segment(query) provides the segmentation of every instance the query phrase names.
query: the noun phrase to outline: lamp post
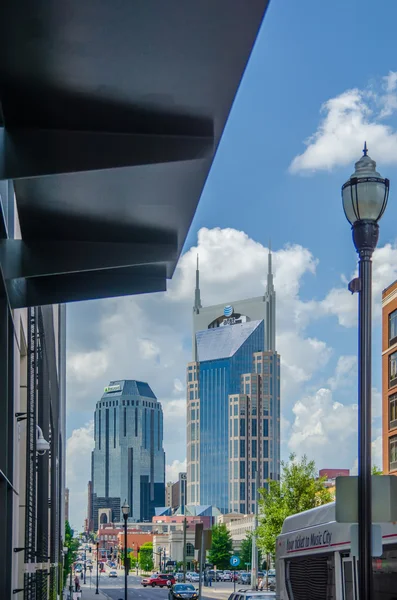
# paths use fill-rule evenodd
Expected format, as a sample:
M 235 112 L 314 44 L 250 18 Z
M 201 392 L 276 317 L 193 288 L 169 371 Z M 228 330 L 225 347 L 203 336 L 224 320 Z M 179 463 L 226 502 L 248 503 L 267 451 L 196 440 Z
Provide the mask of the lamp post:
M 352 293 L 359 292 L 358 354 L 359 361 L 358 388 L 359 433 L 358 438 L 358 494 L 359 566 L 358 570 L 359 596 L 361 600 L 372 600 L 372 494 L 371 477 L 372 473 L 371 462 L 371 371 L 372 351 L 371 347 L 372 337 L 372 256 L 377 244 L 379 233 L 378 223 L 386 208 L 389 192 L 389 180 L 382 178 L 376 170 L 376 162 L 369 157 L 366 143 L 365 143 L 362 157 L 355 165 L 355 172 L 342 187 L 342 198 L 345 215 L 352 226 L 353 241 L 359 257 L 359 277 L 348 284 Z
M 98 590 L 99 582 L 99 542 L 97 542 L 96 545 L 96 588 L 95 594 L 99 594 L 99 588 Z
M 124 569 L 125 573 L 124 574 L 125 600 L 127 600 L 127 596 L 128 590 L 127 592 L 128 563 L 128 559 L 127 555 L 128 551 L 127 542 L 127 524 L 130 508 L 126 500 L 122 506 L 122 510 L 124 521 Z

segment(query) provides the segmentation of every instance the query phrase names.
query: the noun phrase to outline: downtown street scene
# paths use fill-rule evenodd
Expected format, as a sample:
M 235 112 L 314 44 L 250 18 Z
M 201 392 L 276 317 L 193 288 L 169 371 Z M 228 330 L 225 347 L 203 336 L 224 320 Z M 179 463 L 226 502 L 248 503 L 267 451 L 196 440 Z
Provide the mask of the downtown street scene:
M 329 4 L 311 0 L 85 0 L 20 2 L 3 0 L 0 75 L 0 445 L 0 600 L 397 600 L 397 206 L 394 189 L 397 163 L 397 67 L 395 48 L 395 1 L 339 0 Z

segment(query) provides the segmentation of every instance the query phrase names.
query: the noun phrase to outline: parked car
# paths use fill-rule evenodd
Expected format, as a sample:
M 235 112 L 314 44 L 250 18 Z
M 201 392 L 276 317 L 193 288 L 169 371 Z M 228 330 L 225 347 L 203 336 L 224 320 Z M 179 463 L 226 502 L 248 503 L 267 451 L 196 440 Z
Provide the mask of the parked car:
M 200 578 L 198 573 L 193 572 L 189 574 L 191 575 L 190 576 L 189 581 L 192 582 L 199 582 Z
M 109 577 L 118 577 L 117 571 L 115 570 L 110 570 L 109 573 Z
M 231 571 L 226 570 L 223 572 L 222 581 L 232 581 L 232 575 Z
M 251 583 L 251 573 L 247 572 L 241 572 L 238 579 L 238 582 L 243 584 L 246 585 L 250 585 Z
M 183 582 L 184 574 L 183 572 L 178 572 L 175 574 L 175 578 L 177 582 Z
M 222 581 L 223 571 L 224 570 L 217 570 L 216 573 L 216 581 Z
M 171 585 L 174 585 L 176 583 L 174 575 L 162 574 L 157 575 L 153 575 L 148 578 L 143 578 L 141 581 L 141 585 L 144 587 L 150 586 L 153 587 L 167 587 L 167 581 L 171 581 Z
M 192 584 L 188 583 L 176 583 L 169 591 L 168 596 L 169 600 L 174 600 L 182 598 L 192 600 L 196 600 L 198 597 L 198 592 Z
M 242 589 L 237 591 L 229 596 L 228 600 L 266 600 L 275 599 L 276 595 L 274 591 L 255 591 Z

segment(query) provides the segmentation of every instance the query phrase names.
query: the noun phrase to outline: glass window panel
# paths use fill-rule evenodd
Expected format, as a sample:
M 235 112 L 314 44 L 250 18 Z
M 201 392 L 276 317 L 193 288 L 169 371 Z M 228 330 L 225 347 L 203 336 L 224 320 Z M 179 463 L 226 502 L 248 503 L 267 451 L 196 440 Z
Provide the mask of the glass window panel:
M 243 500 L 245 500 L 245 482 L 240 482 L 240 501 Z
M 238 458 L 238 440 L 234 440 L 234 458 Z
M 245 479 L 245 461 L 240 461 L 240 477 L 241 479 Z
M 397 427 L 397 394 L 394 394 L 389 397 L 389 428 L 391 429 Z
M 265 458 L 265 459 L 269 457 L 268 455 L 269 453 L 269 444 L 268 440 L 264 440 L 263 443 L 263 458 Z
M 234 461 L 234 471 L 233 476 L 234 474 L 234 479 L 238 479 L 239 475 L 238 477 L 238 469 L 239 465 L 238 461 Z
M 269 424 L 268 419 L 264 419 L 263 422 L 263 435 L 264 437 L 268 437 L 269 435 Z
M 240 440 L 240 458 L 245 458 L 245 440 Z
M 245 432 L 246 430 L 246 422 L 245 418 L 240 418 L 240 436 L 243 437 L 247 434 Z
M 251 430 L 252 436 L 257 436 L 257 419 L 255 418 L 256 419 L 252 419 L 251 426 Z
M 397 436 L 393 436 L 389 438 L 389 464 L 390 462 L 389 469 L 390 471 L 395 470 L 397 470 Z
M 238 404 L 234 404 L 234 415 L 237 416 L 238 414 Z
M 389 316 L 389 342 L 391 343 L 395 341 L 396 341 L 397 335 L 397 310 L 394 310 Z
M 257 458 L 257 440 L 252 440 L 252 453 L 251 451 L 252 458 Z
M 234 429 L 233 433 L 234 437 L 238 437 L 238 430 L 239 422 L 237 418 L 235 418 L 234 421 Z

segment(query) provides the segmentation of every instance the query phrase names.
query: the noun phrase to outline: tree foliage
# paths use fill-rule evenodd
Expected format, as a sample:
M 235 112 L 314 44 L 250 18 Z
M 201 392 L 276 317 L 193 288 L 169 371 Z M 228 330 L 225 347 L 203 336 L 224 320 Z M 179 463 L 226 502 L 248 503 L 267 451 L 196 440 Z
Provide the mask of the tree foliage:
M 70 526 L 69 522 L 66 519 L 65 524 L 65 535 L 64 546 L 68 548 L 68 551 L 65 556 L 64 563 L 64 569 L 63 573 L 64 577 L 64 585 L 66 585 L 67 577 L 70 572 L 71 572 L 72 566 L 75 561 L 77 557 L 77 553 L 79 546 L 79 540 L 73 537 L 73 531 Z
M 299 462 L 294 454 L 290 454 L 288 462 L 281 462 L 282 472 L 280 482 L 268 480 L 268 489 L 260 490 L 261 497 L 260 502 L 260 524 L 258 528 L 258 544 L 264 554 L 275 555 L 276 539 L 280 533 L 284 521 L 286 517 L 332 501 L 332 495 L 325 485 L 326 478 L 317 478 L 315 462 L 309 461 L 305 455 Z
M 242 564 L 242 568 L 245 567 L 247 563 L 251 564 L 252 560 L 252 532 L 248 532 L 245 538 L 242 540 L 240 548 L 239 555 Z M 258 547 L 258 563 L 261 567 L 263 561 L 261 549 Z
M 216 565 L 220 569 L 224 569 L 230 567 L 230 560 L 233 548 L 231 535 L 225 524 L 220 524 L 212 526 L 212 545 L 208 555 L 208 559 L 211 564 Z
M 154 566 L 153 559 L 153 542 L 146 542 L 140 547 L 139 556 L 139 565 L 141 569 L 145 571 L 149 571 L 153 570 Z
M 383 472 L 378 466 L 374 465 L 373 464 L 372 471 L 372 475 L 382 475 L 383 473 Z

